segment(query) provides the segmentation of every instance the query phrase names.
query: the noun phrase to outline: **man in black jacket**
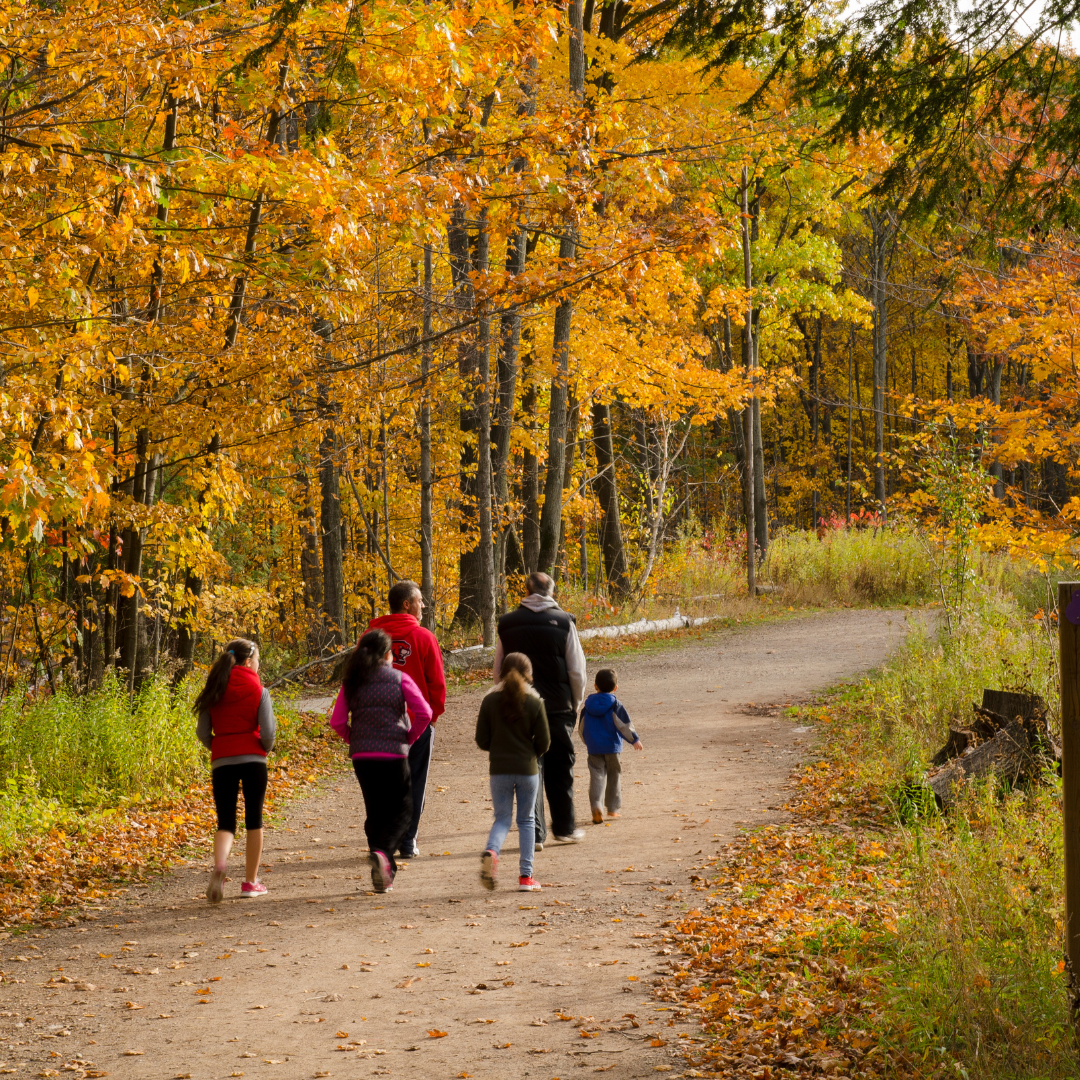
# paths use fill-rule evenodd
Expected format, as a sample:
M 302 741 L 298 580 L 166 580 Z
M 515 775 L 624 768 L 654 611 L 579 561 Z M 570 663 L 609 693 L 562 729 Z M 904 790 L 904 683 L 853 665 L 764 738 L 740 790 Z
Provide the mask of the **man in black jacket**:
M 585 831 L 576 828 L 573 801 L 573 771 L 576 757 L 572 736 L 578 711 L 584 696 L 586 664 L 573 615 L 562 610 L 552 596 L 554 583 L 546 573 L 532 573 L 527 580 L 528 594 L 516 610 L 500 618 L 494 662 L 495 681 L 500 678 L 503 657 L 512 652 L 523 652 L 533 664 L 533 684 L 545 704 L 551 736 L 551 746 L 540 760 L 541 786 L 536 809 L 537 845 L 546 842 L 546 827 L 543 810 L 543 793 L 546 789 L 550 809 L 552 837 L 558 841 L 572 843 L 581 840 Z

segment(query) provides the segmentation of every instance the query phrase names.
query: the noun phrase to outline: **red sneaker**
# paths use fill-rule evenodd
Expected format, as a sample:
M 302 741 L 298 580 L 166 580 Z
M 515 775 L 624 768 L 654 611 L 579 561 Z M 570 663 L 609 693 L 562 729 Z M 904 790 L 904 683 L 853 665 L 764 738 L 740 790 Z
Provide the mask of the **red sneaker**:
M 268 892 L 267 888 L 261 881 L 251 882 L 243 881 L 241 888 L 241 898 L 257 897 L 264 895 Z
M 518 891 L 541 891 L 541 884 L 531 877 L 524 876 L 519 878 Z
M 485 850 L 481 859 L 480 879 L 485 888 L 489 890 L 494 890 L 496 886 L 498 858 L 497 854 L 490 850 Z

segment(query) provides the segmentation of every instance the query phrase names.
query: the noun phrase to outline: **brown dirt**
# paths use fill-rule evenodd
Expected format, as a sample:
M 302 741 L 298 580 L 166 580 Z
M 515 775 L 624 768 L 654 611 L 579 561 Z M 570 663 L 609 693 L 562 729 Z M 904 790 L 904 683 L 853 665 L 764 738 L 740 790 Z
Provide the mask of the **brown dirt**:
M 684 1069 L 678 1048 L 697 1035 L 649 999 L 649 979 L 666 965 L 663 925 L 693 903 L 691 876 L 739 828 L 776 820 L 786 778 L 809 746 L 809 731 L 786 720 L 777 710 L 880 663 L 907 631 L 903 611 L 849 610 L 717 634 L 701 643 L 618 662 L 620 691 L 647 749 L 624 753 L 624 817 L 588 830 L 581 845 L 550 845 L 536 860 L 542 893 L 516 893 L 516 832 L 504 849 L 502 886 L 493 894 L 481 889 L 476 871 L 490 820 L 485 757 L 471 743 L 479 690 L 455 695 L 438 726 L 428 803 L 420 834 L 421 856 L 403 869 L 391 894 L 374 896 L 363 851 L 362 802 L 343 755 L 340 781 L 293 808 L 267 832 L 266 899 L 237 899 L 242 866 L 237 855 L 225 903 L 211 909 L 202 897 L 208 868 L 191 865 L 77 928 L 44 931 L 2 943 L 0 1072 L 44 1076 L 108 1075 L 119 1078 L 315 1077 L 556 1078 L 606 1071 L 615 1079 Z M 578 819 L 588 819 L 583 755 L 577 768 Z

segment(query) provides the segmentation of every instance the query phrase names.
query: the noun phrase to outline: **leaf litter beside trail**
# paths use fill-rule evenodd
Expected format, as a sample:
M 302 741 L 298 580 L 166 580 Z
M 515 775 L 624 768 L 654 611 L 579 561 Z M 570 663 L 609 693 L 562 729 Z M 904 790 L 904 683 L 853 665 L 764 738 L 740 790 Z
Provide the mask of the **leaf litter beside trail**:
M 785 808 L 795 816 L 791 825 L 765 827 L 735 840 L 709 865 L 712 873 L 694 884 L 703 899 L 676 924 L 671 938 L 684 955 L 671 964 L 674 973 L 657 981 L 656 996 L 676 1014 L 669 1024 L 694 1016 L 708 1040 L 705 1048 L 685 1051 L 695 1076 L 770 1078 L 806 1074 L 857 1077 L 921 1075 L 908 1055 L 882 1042 L 883 1009 L 881 972 L 858 962 L 897 932 L 899 892 L 904 886 L 892 870 L 894 845 L 883 838 L 883 810 L 865 793 L 854 792 L 855 768 L 834 761 L 811 764 L 793 775 L 794 796 Z M 857 832 L 844 823 L 853 819 L 868 826 Z
M 20 852 L 5 853 L 0 860 L 0 923 L 7 928 L 32 923 L 50 925 L 63 918 L 71 922 L 80 910 L 106 902 L 134 883 L 145 882 L 169 868 L 194 845 L 207 846 L 212 838 L 216 820 L 208 768 L 206 782 L 171 792 L 157 800 L 133 799 L 29 838 Z M 340 749 L 322 724 L 303 724 L 291 733 L 288 755 L 277 761 L 270 759 L 267 808 L 270 813 L 340 766 Z

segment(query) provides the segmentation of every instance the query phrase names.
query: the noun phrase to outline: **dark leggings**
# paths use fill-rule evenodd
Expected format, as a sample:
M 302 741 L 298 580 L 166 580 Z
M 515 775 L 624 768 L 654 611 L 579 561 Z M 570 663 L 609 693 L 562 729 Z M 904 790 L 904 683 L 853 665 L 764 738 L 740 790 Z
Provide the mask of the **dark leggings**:
M 413 806 L 408 758 L 353 758 L 353 767 L 361 788 L 366 810 L 365 830 L 370 850 L 383 852 L 389 861 L 392 869 L 396 873 L 397 866 L 394 855 L 411 822 Z
M 219 766 L 212 770 L 212 785 L 217 817 L 217 828 L 235 835 L 237 827 L 237 802 L 241 785 L 244 793 L 245 813 L 245 826 L 248 831 L 263 828 L 262 813 L 267 784 L 267 768 L 266 763 L 253 761 Z

